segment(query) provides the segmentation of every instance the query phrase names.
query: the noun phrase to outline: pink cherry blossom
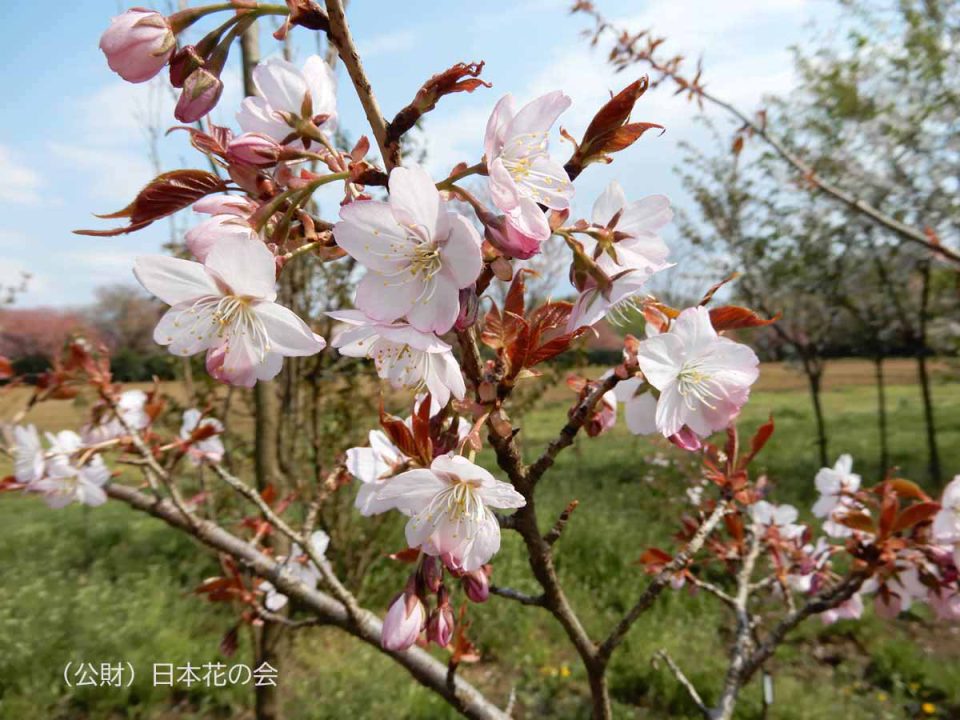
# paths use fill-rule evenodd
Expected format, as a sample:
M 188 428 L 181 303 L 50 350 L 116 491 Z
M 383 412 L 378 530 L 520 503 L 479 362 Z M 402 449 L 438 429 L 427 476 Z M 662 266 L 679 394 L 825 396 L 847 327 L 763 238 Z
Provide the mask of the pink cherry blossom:
M 290 310 L 276 303 L 275 258 L 262 242 L 250 238 L 218 242 L 207 256 L 205 264 L 164 256 L 144 256 L 136 259 L 134 273 L 144 288 L 172 307 L 161 319 L 154 332 L 155 341 L 168 347 L 173 355 L 188 356 L 207 350 L 207 368 L 218 380 L 250 388 L 259 380 L 269 380 L 280 372 L 283 356 L 309 356 L 321 351 L 326 343 Z
M 393 508 L 411 517 L 405 528 L 409 547 L 419 547 L 427 554 L 437 556 L 449 555 L 467 572 L 478 569 L 498 551 L 500 546 L 500 523 L 489 508 L 517 508 L 525 505 L 525 499 L 508 483 L 496 480 L 490 473 L 463 457 L 451 453 L 435 458 L 429 469 L 413 469 L 394 477 L 376 494 L 375 511 L 380 512 Z
M 309 121 L 322 116 L 321 128 L 333 130 L 336 124 L 336 86 L 334 74 L 328 64 L 320 56 L 312 55 L 305 62 L 301 70 L 282 58 L 271 58 L 258 65 L 253 71 L 253 79 L 259 95 L 245 98 L 237 115 L 238 124 L 246 132 L 261 133 L 281 143 L 295 132 L 290 123 L 301 117 Z
M 136 8 L 127 11 L 112 19 L 111 24 L 101 37 L 100 48 L 106 56 L 109 67 L 127 81 L 133 83 L 145 82 L 158 74 L 169 61 L 176 45 L 176 38 L 165 17 L 158 12 Z
M 824 625 L 828 625 L 832 624 L 842 619 L 859 619 L 862 615 L 864 607 L 862 596 L 858 593 L 856 593 L 836 607 L 825 611 L 819 615 Z
M 384 619 L 381 636 L 381 644 L 384 649 L 396 652 L 405 650 L 414 645 L 426 622 L 426 611 L 421 601 L 414 593 L 403 593 L 391 605 Z
M 444 333 L 452 328 L 459 312 L 459 291 L 475 282 L 482 268 L 481 241 L 478 233 L 466 218 L 448 210 L 431 178 L 421 166 L 394 168 L 389 177 L 389 202 L 357 201 L 341 207 L 341 220 L 334 228 L 334 237 L 338 245 L 368 269 L 357 290 L 356 305 L 374 319 L 389 322 L 405 316 L 410 325 L 421 331 Z
M 634 301 L 652 275 L 673 265 L 665 261 L 670 250 L 656 232 L 672 220 L 673 214 L 668 198 L 661 195 L 650 196 L 629 204 L 621 186 L 613 181 L 597 199 L 593 208 L 592 223 L 617 234 L 617 241 L 601 242 L 587 235 L 578 235 L 577 239 L 583 247 L 584 251 L 613 281 L 607 293 L 603 293 L 592 279 L 582 291 L 576 302 L 568 322 L 567 331 L 571 332 L 579 327 L 593 325 L 609 313 L 620 314 L 632 309 Z
M 435 414 L 449 402 L 451 395 L 460 401 L 465 397 L 466 388 L 460 368 L 452 352 L 452 347 L 432 333 L 422 332 L 405 323 L 381 323 L 356 310 L 345 310 L 326 313 L 331 317 L 346 324 L 347 328 L 334 338 L 333 345 L 343 355 L 351 357 L 365 357 L 373 359 L 379 376 L 395 387 L 425 388 L 430 392 L 433 406 L 430 414 Z
M 560 114 L 570 106 L 571 100 L 560 91 L 555 91 L 535 99 L 516 112 L 513 96 L 507 93 L 496 105 L 487 124 L 484 145 L 485 155 L 490 181 L 490 192 L 495 205 L 502 211 L 511 213 L 523 200 L 555 209 L 568 208 L 574 190 L 562 165 L 548 157 L 548 133 Z
M 648 384 L 642 378 L 634 377 L 620 382 L 614 389 L 615 398 L 624 405 L 624 416 L 627 426 L 631 433 L 638 435 L 648 435 L 657 432 L 656 417 L 656 409 L 657 401 Z
M 638 351 L 639 367 L 650 384 L 659 391 L 656 414 L 656 427 L 666 438 L 678 433 L 686 426 L 702 438 L 726 427 L 748 399 L 750 387 L 759 375 L 757 356 L 750 348 L 718 335 L 711 323 L 709 313 L 704 306 L 684 310 L 672 324 L 669 331 L 641 341 Z
M 507 94 L 496 105 L 487 124 L 484 146 L 489 178 L 489 189 L 494 205 L 505 214 L 507 225 L 513 229 L 500 235 L 513 250 L 502 249 L 513 257 L 529 257 L 537 251 L 541 242 L 549 237 L 550 231 L 539 205 L 555 209 L 569 208 L 573 186 L 562 166 L 550 158 L 548 152 L 548 133 L 557 118 L 570 104 L 571 100 L 560 91 L 554 91 L 532 101 L 516 112 L 513 96 Z
M 213 215 L 232 215 L 248 219 L 258 208 L 258 204 L 246 196 L 242 195 L 233 195 L 219 194 L 205 197 L 193 204 L 192 208 L 194 212 Z
M 205 462 L 217 463 L 222 460 L 224 453 L 224 446 L 219 434 L 223 432 L 223 425 L 218 419 L 211 417 L 204 417 L 200 410 L 193 407 L 184 411 L 179 435 L 182 440 L 188 440 L 197 429 L 207 427 L 213 429 L 216 434 L 191 444 L 187 451 L 187 455 L 193 465 L 199 465 Z
M 243 218 L 235 214 L 216 214 L 189 230 L 185 233 L 185 241 L 188 249 L 198 261 L 204 262 L 215 244 L 224 239 L 233 240 L 258 240 L 258 236 L 249 223 Z

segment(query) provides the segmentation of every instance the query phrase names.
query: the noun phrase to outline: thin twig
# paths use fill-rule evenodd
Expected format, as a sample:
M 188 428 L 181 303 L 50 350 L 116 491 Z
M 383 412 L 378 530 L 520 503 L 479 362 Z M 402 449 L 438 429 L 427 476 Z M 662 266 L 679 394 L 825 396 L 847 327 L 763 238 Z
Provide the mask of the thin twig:
M 634 623 L 653 603 L 670 582 L 673 576 L 685 567 L 701 548 L 728 510 L 727 503 L 720 502 L 681 551 L 655 575 L 653 579 L 640 595 L 637 601 L 617 624 L 598 649 L 598 654 L 602 660 L 608 660 L 611 654 L 624 639 Z
M 554 525 L 548 533 L 544 535 L 544 541 L 549 545 L 553 545 L 561 536 L 573 512 L 579 505 L 579 500 L 572 500 L 563 511 Z
M 326 0 L 326 7 L 330 25 L 328 35 L 345 65 L 381 153 L 386 168 L 388 172 L 400 162 L 398 148 L 391 148 L 387 141 L 387 125 L 372 88 L 363 68 L 359 54 L 350 32 L 341 0 Z
M 524 593 L 511 588 L 493 585 L 489 585 L 490 592 L 496 595 L 519 602 L 523 605 L 545 607 L 545 599 L 543 595 L 533 596 Z
M 688 679 L 679 667 L 670 656 L 665 649 L 660 649 L 654 656 L 655 660 L 662 660 L 677 680 L 686 691 L 688 695 L 697 707 L 705 716 L 709 716 L 710 710 L 705 704 L 692 682 Z

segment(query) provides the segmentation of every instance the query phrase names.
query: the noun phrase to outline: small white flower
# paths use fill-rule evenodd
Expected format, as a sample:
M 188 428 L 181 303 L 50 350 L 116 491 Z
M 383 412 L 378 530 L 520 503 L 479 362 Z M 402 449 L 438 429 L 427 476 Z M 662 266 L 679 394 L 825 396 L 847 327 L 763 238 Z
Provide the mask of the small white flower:
M 14 449 L 14 475 L 17 482 L 24 484 L 30 484 L 40 479 L 44 475 L 45 463 L 44 451 L 36 427 L 31 425 L 28 426 L 16 426 L 13 430 L 15 444 Z
M 371 319 L 362 312 L 353 309 L 326 313 L 331 317 L 350 326 L 334 337 L 332 344 L 343 355 L 351 357 L 366 357 L 374 360 L 379 377 L 389 382 L 395 387 L 425 387 L 431 394 L 433 407 L 430 414 L 435 414 L 448 403 L 451 395 L 460 401 L 465 397 L 466 388 L 459 366 L 453 355 L 451 346 L 438 338 L 435 334 L 422 332 L 405 323 L 384 323 Z
M 750 507 L 750 515 L 754 522 L 764 528 L 776 527 L 781 537 L 785 539 L 795 539 L 803 535 L 806 526 L 794 523 L 799 515 L 797 509 L 791 505 L 785 504 L 777 506 L 766 501 L 761 500 Z
M 223 432 L 223 425 L 218 419 L 210 417 L 204 418 L 199 410 L 192 408 L 184 411 L 180 433 L 180 438 L 187 441 L 198 428 L 209 427 L 216 431 L 216 434 L 191 444 L 187 452 L 189 458 L 194 465 L 199 465 L 205 462 L 217 463 L 222 460 L 225 450 L 219 434 Z
M 838 522 L 838 518 L 847 512 L 857 509 L 857 504 L 849 495 L 858 491 L 862 478 L 857 474 L 852 473 L 853 458 L 848 454 L 843 454 L 838 459 L 834 467 L 820 469 L 815 478 L 815 483 L 820 496 L 812 508 L 814 516 L 827 518 L 823 525 L 823 529 L 829 536 L 837 538 L 850 537 L 854 531 Z
M 290 559 L 285 564 L 285 570 L 291 574 L 299 581 L 310 588 L 315 588 L 317 583 L 321 576 L 320 572 L 310 559 L 301 557 L 305 553 L 298 543 L 294 543 L 291 549 Z M 288 597 L 276 589 L 275 585 L 264 579 L 256 586 L 265 594 L 264 601 L 264 607 L 273 612 L 277 612 L 287 605 Z M 323 557 L 329 545 L 329 537 L 323 530 L 318 530 L 311 533 L 310 542 L 313 552 L 319 557 Z
M 435 458 L 429 469 L 413 469 L 400 474 L 386 482 L 369 505 L 373 513 L 396 509 L 410 517 L 406 527 L 406 536 L 409 547 L 419 547 L 428 555 L 441 556 L 448 555 L 467 572 L 478 569 L 498 551 L 500 546 L 500 530 L 498 520 L 489 508 L 517 508 L 525 505 L 525 499 L 508 483 L 496 480 L 490 473 L 463 457 L 451 453 Z

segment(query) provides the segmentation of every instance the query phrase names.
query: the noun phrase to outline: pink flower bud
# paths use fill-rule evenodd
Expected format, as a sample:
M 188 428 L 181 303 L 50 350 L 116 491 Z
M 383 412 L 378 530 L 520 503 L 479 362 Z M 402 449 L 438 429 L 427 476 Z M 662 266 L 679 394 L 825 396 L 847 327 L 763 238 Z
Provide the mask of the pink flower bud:
M 213 216 L 187 231 L 185 235 L 185 241 L 188 248 L 198 261 L 205 262 L 207 256 L 216 243 L 224 239 L 241 239 L 256 238 L 253 228 L 245 220 L 234 215 L 223 214 Z
M 417 596 L 411 593 L 404 593 L 397 597 L 389 609 L 383 623 L 381 638 L 381 644 L 384 649 L 397 652 L 405 650 L 414 645 L 425 623 L 426 613 L 423 604 Z
M 474 285 L 466 288 L 461 289 L 459 294 L 460 310 L 454 325 L 454 329 L 458 331 L 462 331 L 467 329 L 475 324 L 477 320 L 479 309 L 479 300 Z
M 195 122 L 210 112 L 217 103 L 223 91 L 223 84 L 219 77 L 205 68 L 199 68 L 189 75 L 184 83 L 182 91 L 174 112 L 175 117 L 180 121 L 186 123 Z
M 189 45 L 178 50 L 171 58 L 169 72 L 170 81 L 172 86 L 178 88 L 182 88 L 187 78 L 196 70 L 204 64 L 204 59 L 198 52 L 195 46 Z
M 435 593 L 440 589 L 442 580 L 442 570 L 437 558 L 430 556 L 423 556 L 421 563 L 420 573 L 423 585 L 429 592 Z
M 522 230 L 512 223 L 508 216 L 499 216 L 489 223 L 485 223 L 485 237 L 488 242 L 507 257 L 519 259 L 529 259 L 540 252 L 540 243 L 547 238 L 539 236 Z
M 247 218 L 255 212 L 259 206 L 256 202 L 243 195 L 232 195 L 221 194 L 208 196 L 194 203 L 193 208 L 194 212 L 215 215 L 232 215 Z
M 668 438 L 670 442 L 681 449 L 693 452 L 699 450 L 702 446 L 702 439 L 685 424 L 680 431 Z
M 133 83 L 145 82 L 158 74 L 168 62 L 175 48 L 176 38 L 165 17 L 158 12 L 141 9 L 131 9 L 113 19 L 101 38 L 100 47 L 106 56 L 109 67 L 127 81 Z
M 482 567 L 480 569 L 464 574 L 461 580 L 463 588 L 467 596 L 472 602 L 479 603 L 485 602 L 489 596 L 489 579 L 488 575 Z
M 243 134 L 233 139 L 229 144 L 227 150 L 227 156 L 230 161 L 256 166 L 267 166 L 277 164 L 282 148 L 278 142 L 264 134 L 251 132 Z
M 441 647 L 446 647 L 451 641 L 455 626 L 453 614 L 449 604 L 437 608 L 431 612 L 427 625 L 427 639 Z

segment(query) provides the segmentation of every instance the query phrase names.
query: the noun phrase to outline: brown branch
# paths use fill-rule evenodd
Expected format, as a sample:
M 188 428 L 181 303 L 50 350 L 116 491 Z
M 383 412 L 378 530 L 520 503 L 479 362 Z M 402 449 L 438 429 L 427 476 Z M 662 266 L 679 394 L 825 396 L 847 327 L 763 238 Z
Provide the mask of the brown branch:
M 493 585 L 489 585 L 490 592 L 501 597 L 519 602 L 524 605 L 545 607 L 545 600 L 543 595 L 531 596 L 511 588 Z
M 306 586 L 283 568 L 281 563 L 263 553 L 249 543 L 208 520 L 199 519 L 196 526 L 191 526 L 176 507 L 169 500 L 150 497 L 128 486 L 112 484 L 105 489 L 110 498 L 126 503 L 135 509 L 161 519 L 169 525 L 193 536 L 216 551 L 226 553 L 257 575 L 269 581 L 282 592 L 315 614 L 322 623 L 336 626 L 387 655 L 408 670 L 415 679 L 440 696 L 465 717 L 481 720 L 509 720 L 507 716 L 469 683 L 457 676 L 448 687 L 446 665 L 433 658 L 429 653 L 417 647 L 401 652 L 384 651 L 380 648 L 381 622 L 371 611 L 361 608 L 356 616 L 351 616 L 340 602 L 323 592 Z
M 614 388 L 621 379 L 612 373 L 595 386 L 575 407 L 571 412 L 567 423 L 561 430 L 557 438 L 552 441 L 544 452 L 529 468 L 527 480 L 531 485 L 535 485 L 540 478 L 553 464 L 557 455 L 564 449 L 572 444 L 578 433 L 593 412 L 595 407 L 605 393 Z
M 673 559 L 662 568 L 644 590 L 636 602 L 617 624 L 603 643 L 598 647 L 598 656 L 604 662 L 608 661 L 612 653 L 623 640 L 635 622 L 653 603 L 678 571 L 683 570 L 693 557 L 703 546 L 709 536 L 717 526 L 728 510 L 727 505 L 721 501 L 714 509 L 690 540 Z
M 346 68 L 362 106 L 388 172 L 399 163 L 399 148 L 390 146 L 387 139 L 388 126 L 363 68 L 359 54 L 349 29 L 342 0 L 326 0 L 326 7 L 330 26 L 327 34 L 331 42 L 337 49 L 338 53 Z
M 559 539 L 563 532 L 570 517 L 579 504 L 579 500 L 573 500 L 567 506 L 561 514 L 556 522 L 549 532 L 544 535 L 544 540 L 548 545 L 552 545 Z

